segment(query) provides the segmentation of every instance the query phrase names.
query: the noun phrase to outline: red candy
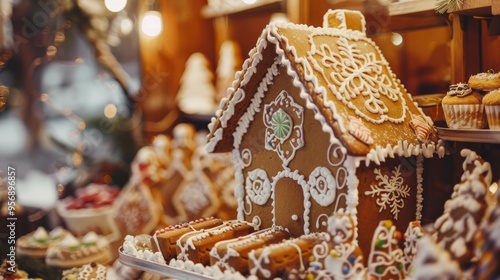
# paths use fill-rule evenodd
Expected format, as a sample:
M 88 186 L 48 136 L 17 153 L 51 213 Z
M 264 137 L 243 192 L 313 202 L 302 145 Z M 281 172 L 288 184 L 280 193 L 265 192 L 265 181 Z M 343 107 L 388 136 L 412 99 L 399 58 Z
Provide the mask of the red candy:
M 116 187 L 112 187 L 107 185 L 95 184 L 91 184 L 86 187 L 75 190 L 75 197 L 69 197 L 65 199 L 66 207 L 68 210 L 77 209 L 88 209 L 99 208 L 107 206 L 112 205 L 119 193 L 120 189 Z

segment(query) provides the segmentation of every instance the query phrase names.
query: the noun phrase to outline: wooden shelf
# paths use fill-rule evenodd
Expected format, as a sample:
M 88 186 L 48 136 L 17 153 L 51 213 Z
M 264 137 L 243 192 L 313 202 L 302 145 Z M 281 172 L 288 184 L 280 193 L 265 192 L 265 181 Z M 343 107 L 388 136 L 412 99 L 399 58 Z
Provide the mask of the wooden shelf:
M 438 27 L 447 25 L 447 16 L 439 14 L 434 11 L 436 0 L 408 0 L 406 1 L 394 2 L 387 6 L 389 16 L 391 17 L 388 28 L 393 31 L 400 31 Z
M 500 15 L 500 1 L 496 0 L 464 0 L 463 6 L 461 10 L 455 12 L 453 13 L 475 16 L 485 16 Z
M 436 12 L 434 11 L 437 0 L 406 0 L 404 1 L 395 2 L 388 5 L 389 13 L 390 16 L 412 16 L 416 17 L 427 16 Z M 474 16 L 500 15 L 500 1 L 496 0 L 464 0 L 463 5 L 461 10 L 453 12 L 459 14 L 464 14 Z
M 202 9 L 201 13 L 202 17 L 209 19 L 217 17 L 238 14 L 245 14 L 250 13 L 267 11 L 274 12 L 280 12 L 284 6 L 284 0 L 258 0 L 252 4 L 244 4 L 244 3 L 232 6 L 223 7 L 219 8 L 215 8 L 210 6 L 206 6 Z
M 422 13 L 426 14 L 430 11 L 434 12 L 435 5 L 436 1 L 434 0 L 409 0 L 405 1 L 395 2 L 388 5 L 389 13 L 390 16 L 398 16 L 417 15 Z

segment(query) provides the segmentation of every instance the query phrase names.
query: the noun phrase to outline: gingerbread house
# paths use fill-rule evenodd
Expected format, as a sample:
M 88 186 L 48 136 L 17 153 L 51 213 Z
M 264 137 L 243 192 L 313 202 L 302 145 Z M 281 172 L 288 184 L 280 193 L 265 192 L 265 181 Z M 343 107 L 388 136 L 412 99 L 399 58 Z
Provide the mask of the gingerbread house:
M 415 103 L 391 70 L 377 45 L 366 36 L 364 16 L 358 11 L 331 10 L 324 17 L 322 28 L 286 23 L 271 23 L 265 28 L 228 92 L 227 98 L 223 99 L 209 127 L 207 150 L 214 153 L 231 152 L 236 168 L 236 195 L 238 202 L 238 219 L 259 223 L 262 228 L 279 225 L 288 229 L 293 236 L 326 230 L 328 216 L 341 209 L 355 216 L 356 237 L 362 250 L 368 250 L 374 232 L 380 220 L 393 220 L 396 227 L 405 229 L 411 220 L 419 220 L 421 216 L 423 159 L 436 154 L 436 142 L 432 140 L 434 133 L 432 122 Z

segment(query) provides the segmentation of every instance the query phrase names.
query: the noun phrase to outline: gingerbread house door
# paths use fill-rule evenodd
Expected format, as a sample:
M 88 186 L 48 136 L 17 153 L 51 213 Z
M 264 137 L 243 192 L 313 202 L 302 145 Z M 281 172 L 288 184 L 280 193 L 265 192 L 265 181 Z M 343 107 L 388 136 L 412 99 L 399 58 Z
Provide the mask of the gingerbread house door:
M 304 205 L 304 186 L 294 179 L 285 175 L 285 177 L 277 176 L 278 179 L 275 183 L 274 190 L 274 198 L 275 224 L 287 228 L 293 237 L 297 237 L 305 233 L 304 230 L 304 214 L 305 210 Z

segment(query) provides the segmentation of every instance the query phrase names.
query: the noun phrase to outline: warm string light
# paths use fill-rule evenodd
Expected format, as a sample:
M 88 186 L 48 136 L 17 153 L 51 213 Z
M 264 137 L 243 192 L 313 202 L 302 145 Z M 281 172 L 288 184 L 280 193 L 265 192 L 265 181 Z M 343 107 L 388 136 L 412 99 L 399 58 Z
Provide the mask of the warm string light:
M 142 19 L 141 24 L 141 30 L 146 36 L 151 37 L 156 37 L 161 33 L 162 29 L 162 22 L 161 13 L 157 11 L 154 11 L 150 10 L 145 13 Z
M 147 10 L 142 17 L 140 26 L 142 33 L 149 37 L 156 37 L 161 34 L 163 29 L 162 16 L 156 7 L 155 1 L 154 0 L 149 3 Z
M 126 6 L 127 4 L 127 0 L 105 0 L 104 2 L 105 6 L 109 11 L 114 12 L 119 12 L 123 10 Z

